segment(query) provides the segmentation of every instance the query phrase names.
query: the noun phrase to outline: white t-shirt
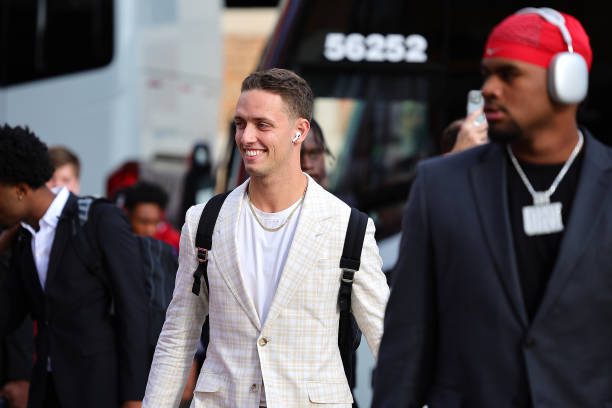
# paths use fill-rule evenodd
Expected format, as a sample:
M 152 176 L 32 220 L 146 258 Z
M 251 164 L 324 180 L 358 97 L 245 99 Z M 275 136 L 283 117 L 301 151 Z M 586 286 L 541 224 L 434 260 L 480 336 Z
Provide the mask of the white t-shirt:
M 288 208 L 276 213 L 267 213 L 259 210 L 253 206 L 253 210 L 261 222 L 268 228 L 274 228 L 284 223 L 293 210 L 296 209 L 286 225 L 276 231 L 270 231 L 264 230 L 254 217 L 249 205 L 249 198 L 245 192 L 240 213 L 238 227 L 238 250 L 239 266 L 245 287 L 255 306 L 262 326 L 265 321 L 281 277 L 282 273 L 294 235 L 301 210 L 301 199 Z M 261 385 L 262 392 L 260 396 L 260 406 L 266 406 L 265 385 Z
M 258 313 L 262 327 L 265 321 L 279 282 L 295 232 L 301 209 L 296 209 L 291 218 L 284 226 L 277 231 L 272 232 L 264 230 L 256 220 L 249 206 L 249 199 L 246 193 L 243 198 L 238 226 L 238 253 L 240 270 L 247 292 L 250 296 Z M 276 213 L 266 213 L 252 206 L 262 224 L 269 228 L 277 227 L 282 224 L 296 207 L 301 205 L 301 200 L 299 200 L 288 208 Z

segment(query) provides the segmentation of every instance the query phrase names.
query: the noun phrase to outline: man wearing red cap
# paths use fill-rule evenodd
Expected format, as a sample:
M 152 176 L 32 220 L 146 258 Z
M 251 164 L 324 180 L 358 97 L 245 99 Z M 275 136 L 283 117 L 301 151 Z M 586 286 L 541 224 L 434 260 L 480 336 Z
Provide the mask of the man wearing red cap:
M 405 212 L 401 248 L 385 318 L 385 327 L 375 378 L 374 407 L 517 407 L 612 407 L 612 152 L 576 123 L 577 106 L 586 95 L 592 56 L 588 36 L 576 18 L 550 9 L 527 8 L 505 19 L 493 29 L 486 44 L 482 61 L 485 108 L 492 143 L 420 163 Z

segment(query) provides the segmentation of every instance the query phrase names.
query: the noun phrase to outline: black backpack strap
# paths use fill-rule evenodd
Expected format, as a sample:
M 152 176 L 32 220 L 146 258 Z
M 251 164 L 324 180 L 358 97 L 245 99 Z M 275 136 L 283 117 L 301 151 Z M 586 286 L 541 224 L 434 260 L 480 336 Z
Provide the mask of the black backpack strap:
M 95 230 L 90 223 L 87 229 L 83 226 L 88 222 L 90 211 L 95 200 L 90 197 L 78 197 L 76 204 L 76 208 L 72 210 L 74 212 L 70 215 L 72 226 L 72 233 L 77 254 L 81 260 L 94 275 L 101 277 L 101 257 L 92 242 L 95 237 Z M 106 285 L 105 279 L 102 279 Z
M 201 277 L 203 276 L 208 289 L 208 277 L 207 273 L 208 253 L 212 248 L 212 237 L 216 221 L 221 208 L 230 191 L 213 196 L 207 203 L 202 211 L 196 234 L 195 243 L 196 254 L 198 262 L 198 266 L 195 272 L 193 273 L 194 281 L 192 288 L 192 293 L 199 297 L 201 286 Z
M 339 308 L 341 312 L 350 311 L 351 305 L 351 292 L 354 275 L 359 269 L 362 249 L 368 220 L 368 216 L 364 213 L 352 207 L 345 238 L 342 256 L 340 260 L 340 267 L 342 270 L 342 276 L 338 299 Z
M 89 217 L 89 213 L 93 203 L 98 199 L 90 196 L 85 196 L 83 197 L 78 197 L 77 200 L 77 208 L 76 208 L 78 220 L 81 226 L 82 226 L 88 221 Z

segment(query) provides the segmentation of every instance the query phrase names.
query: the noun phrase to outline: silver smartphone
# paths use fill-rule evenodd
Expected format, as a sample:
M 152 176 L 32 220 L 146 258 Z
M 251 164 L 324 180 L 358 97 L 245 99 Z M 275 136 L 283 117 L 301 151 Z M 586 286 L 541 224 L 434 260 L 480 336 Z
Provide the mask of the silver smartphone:
M 467 98 L 467 115 L 471 114 L 474 111 L 480 108 L 484 108 L 484 100 L 482 94 L 480 90 L 469 90 Z M 483 112 L 476 118 L 475 122 L 479 125 L 486 122 L 486 118 Z

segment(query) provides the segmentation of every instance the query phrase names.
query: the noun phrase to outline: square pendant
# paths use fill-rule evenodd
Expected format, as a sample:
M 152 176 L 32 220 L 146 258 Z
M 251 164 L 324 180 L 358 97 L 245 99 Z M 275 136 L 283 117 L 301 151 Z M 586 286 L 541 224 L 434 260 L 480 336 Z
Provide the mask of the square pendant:
M 527 236 L 531 236 L 549 234 L 559 232 L 564 229 L 561 210 L 562 210 L 562 203 L 558 202 L 554 202 L 555 203 L 542 204 L 530 206 L 526 206 L 522 208 L 524 230 Z

